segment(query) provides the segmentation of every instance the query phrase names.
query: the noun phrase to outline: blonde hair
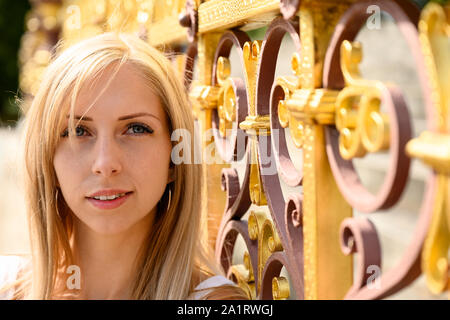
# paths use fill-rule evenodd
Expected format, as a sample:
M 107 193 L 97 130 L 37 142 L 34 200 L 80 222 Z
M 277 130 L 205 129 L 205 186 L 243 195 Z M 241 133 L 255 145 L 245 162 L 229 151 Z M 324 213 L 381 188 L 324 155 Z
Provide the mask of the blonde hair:
M 21 276 L 16 297 L 36 299 L 51 299 L 59 294 L 55 288 L 65 273 L 59 271 L 64 270 L 74 261 L 69 241 L 72 233 L 72 216 L 60 192 L 58 197 L 57 179 L 53 165 L 53 157 L 60 137 L 59 132 L 66 114 L 70 112 L 69 124 L 75 128 L 74 107 L 81 86 L 87 81 L 95 81 L 107 67 L 114 66 L 116 72 L 124 63 L 131 65 L 158 96 L 169 120 L 170 130 L 185 129 L 191 133 L 191 146 L 194 146 L 194 120 L 186 92 L 178 75 L 165 55 L 136 36 L 118 33 L 106 33 L 74 44 L 55 58 L 46 70 L 39 89 L 25 117 L 24 157 L 26 170 L 26 200 L 32 252 L 32 269 Z M 199 282 L 208 276 L 223 273 L 213 261 L 209 247 L 202 241 L 200 223 L 201 201 L 202 171 L 201 164 L 190 164 L 182 163 L 174 166 L 175 180 L 168 184 L 158 206 L 158 211 L 152 231 L 140 251 L 131 299 L 186 299 Z M 216 299 L 246 298 L 245 294 L 237 287 L 224 286 L 212 289 L 205 297 Z

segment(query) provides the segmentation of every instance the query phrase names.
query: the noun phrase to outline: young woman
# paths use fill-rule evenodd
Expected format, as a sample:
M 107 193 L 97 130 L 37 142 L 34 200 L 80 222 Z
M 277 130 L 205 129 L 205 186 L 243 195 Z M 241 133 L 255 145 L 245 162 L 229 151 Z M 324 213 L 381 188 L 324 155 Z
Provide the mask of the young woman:
M 242 290 L 224 277 L 214 263 L 201 239 L 200 217 L 202 172 L 200 164 L 184 163 L 173 165 L 171 133 L 176 129 L 187 130 L 192 138 L 184 143 L 191 143 L 192 157 L 194 152 L 194 121 L 185 90 L 170 62 L 163 54 L 135 36 L 122 34 L 107 33 L 81 42 L 67 49 L 53 61 L 47 69 L 38 92 L 26 114 L 24 157 L 25 163 L 27 207 L 31 240 L 32 258 L 0 257 L 0 282 L 3 278 L 3 297 L 22 299 L 246 299 Z

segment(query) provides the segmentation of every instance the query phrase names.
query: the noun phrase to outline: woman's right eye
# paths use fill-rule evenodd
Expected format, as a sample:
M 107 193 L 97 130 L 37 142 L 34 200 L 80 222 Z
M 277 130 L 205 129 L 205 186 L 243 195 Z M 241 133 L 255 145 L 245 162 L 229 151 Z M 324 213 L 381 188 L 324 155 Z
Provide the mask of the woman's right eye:
M 75 135 L 78 137 L 84 136 L 85 134 L 89 134 L 88 133 L 87 129 L 81 126 L 77 126 L 75 130 Z M 69 134 L 69 128 L 65 129 L 62 135 L 62 137 L 67 137 Z

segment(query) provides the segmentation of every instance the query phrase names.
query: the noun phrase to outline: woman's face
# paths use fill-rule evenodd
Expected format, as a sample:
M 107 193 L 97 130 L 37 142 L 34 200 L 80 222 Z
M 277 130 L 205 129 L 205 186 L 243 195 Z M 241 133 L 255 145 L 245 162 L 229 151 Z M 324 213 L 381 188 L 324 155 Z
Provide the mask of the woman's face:
M 102 234 L 115 234 L 125 231 L 140 222 L 152 221 L 156 210 L 156 206 L 163 194 L 167 183 L 171 181 L 172 171 L 169 170 L 171 149 L 171 143 L 167 117 L 158 98 L 145 84 L 143 79 L 132 66 L 124 64 L 114 78 L 89 111 L 84 115 L 75 132 L 68 133 L 68 118 L 62 131 L 57 133 L 62 136 L 56 149 L 54 160 L 54 165 L 59 185 L 65 200 L 74 215 L 85 225 L 95 232 Z M 104 87 L 112 73 L 109 67 L 95 84 L 87 85 L 81 89 L 75 108 L 76 119 L 82 116 Z M 74 144 L 70 144 L 68 134 L 74 137 Z

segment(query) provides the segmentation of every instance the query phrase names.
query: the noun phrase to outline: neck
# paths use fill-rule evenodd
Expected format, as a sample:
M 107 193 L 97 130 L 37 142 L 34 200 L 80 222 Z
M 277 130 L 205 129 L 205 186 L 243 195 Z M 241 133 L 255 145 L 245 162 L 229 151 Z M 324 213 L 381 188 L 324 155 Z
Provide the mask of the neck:
M 100 234 L 96 233 L 82 222 L 75 218 L 72 246 L 75 264 L 80 267 L 81 275 L 81 288 L 78 296 L 84 299 L 129 299 L 131 296 L 133 277 L 136 273 L 136 266 L 139 250 L 147 237 L 152 224 L 152 219 L 153 215 L 149 214 L 141 221 L 137 223 L 129 229 L 117 234 L 110 235 Z

